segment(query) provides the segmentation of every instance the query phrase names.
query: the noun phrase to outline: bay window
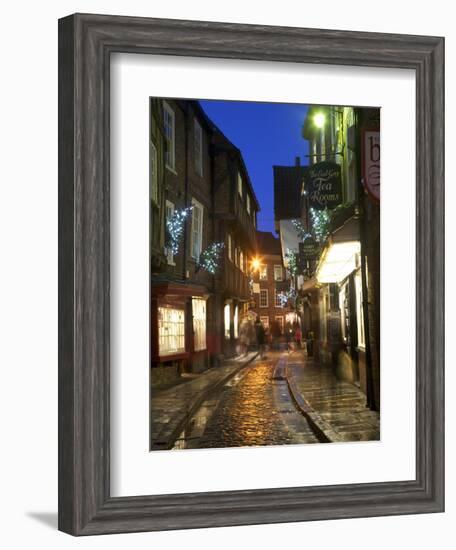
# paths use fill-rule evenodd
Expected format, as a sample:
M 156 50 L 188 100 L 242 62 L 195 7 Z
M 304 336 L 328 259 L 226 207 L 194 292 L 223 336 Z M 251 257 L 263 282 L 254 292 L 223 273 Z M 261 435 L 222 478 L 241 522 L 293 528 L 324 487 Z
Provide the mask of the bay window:
M 185 350 L 185 313 L 183 309 L 179 309 L 164 307 L 158 307 L 158 327 L 159 349 L 159 355 L 167 355 L 184 352 Z

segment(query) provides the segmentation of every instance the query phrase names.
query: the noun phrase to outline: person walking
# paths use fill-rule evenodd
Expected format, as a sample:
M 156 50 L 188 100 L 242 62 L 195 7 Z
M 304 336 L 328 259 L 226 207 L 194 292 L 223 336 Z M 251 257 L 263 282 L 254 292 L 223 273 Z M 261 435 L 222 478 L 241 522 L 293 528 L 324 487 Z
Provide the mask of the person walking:
M 240 333 L 240 352 L 241 356 L 243 356 L 247 355 L 248 351 L 249 344 L 248 327 L 248 323 L 245 319 L 241 324 Z
M 263 359 L 264 354 L 264 350 L 266 337 L 266 333 L 263 325 L 259 317 L 258 316 L 255 324 L 256 338 L 259 352 L 260 356 L 260 359 Z
M 301 329 L 298 324 L 297 328 L 296 326 L 295 335 L 295 340 L 297 347 L 298 351 L 299 350 L 302 348 L 302 333 Z

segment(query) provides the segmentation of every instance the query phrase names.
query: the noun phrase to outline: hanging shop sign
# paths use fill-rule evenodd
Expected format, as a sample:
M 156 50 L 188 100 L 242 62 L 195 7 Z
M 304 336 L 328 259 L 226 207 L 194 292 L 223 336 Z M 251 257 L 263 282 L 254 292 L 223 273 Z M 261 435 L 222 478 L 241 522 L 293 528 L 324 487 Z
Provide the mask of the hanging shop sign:
M 318 259 L 320 249 L 319 244 L 313 237 L 307 237 L 304 242 L 299 243 L 299 254 L 303 261 L 313 261 Z
M 378 129 L 363 129 L 361 132 L 361 147 L 362 169 L 362 180 L 364 188 L 372 199 L 379 204 L 380 200 L 380 133 Z
M 334 162 L 324 161 L 308 167 L 304 176 L 305 182 L 305 188 L 310 208 L 321 210 L 327 209 L 332 209 L 341 204 L 342 200 L 341 177 L 341 169 L 340 165 Z

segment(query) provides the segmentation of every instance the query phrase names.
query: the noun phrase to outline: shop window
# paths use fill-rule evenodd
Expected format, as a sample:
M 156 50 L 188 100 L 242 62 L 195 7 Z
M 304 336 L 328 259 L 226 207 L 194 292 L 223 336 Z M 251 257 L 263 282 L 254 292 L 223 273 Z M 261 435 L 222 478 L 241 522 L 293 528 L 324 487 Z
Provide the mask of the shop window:
M 350 328 L 349 324 L 350 320 L 349 304 L 348 283 L 344 283 L 341 287 L 339 291 L 339 307 L 341 314 L 341 336 L 344 343 L 347 344 L 348 342 L 348 336 L 350 332 Z
M 234 318 L 233 322 L 234 326 L 234 337 L 236 340 L 239 336 L 238 330 L 239 326 L 239 312 L 237 304 L 234 309 Z
M 263 308 L 267 308 L 268 306 L 268 290 L 266 289 L 260 289 L 259 307 Z
M 159 347 L 159 356 L 185 352 L 185 314 L 184 310 L 164 307 L 158 307 L 158 325 Z
M 230 339 L 230 320 L 231 322 L 230 315 L 230 306 L 231 305 L 227 304 L 224 307 L 224 331 L 225 339 Z
M 361 270 L 356 271 L 355 280 L 356 299 L 357 317 L 358 339 L 358 347 L 364 349 L 365 347 L 365 342 L 364 319 L 362 301 L 362 291 Z
M 194 330 L 194 350 L 198 351 L 206 349 L 206 300 L 201 298 L 192 298 L 193 332 Z

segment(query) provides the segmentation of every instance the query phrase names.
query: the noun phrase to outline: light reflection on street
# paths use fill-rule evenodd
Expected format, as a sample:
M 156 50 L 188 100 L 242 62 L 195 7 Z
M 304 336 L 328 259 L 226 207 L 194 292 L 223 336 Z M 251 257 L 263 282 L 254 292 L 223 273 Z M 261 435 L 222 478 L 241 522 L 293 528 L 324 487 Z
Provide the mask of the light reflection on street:
M 262 360 L 257 360 L 232 378 L 219 392 L 204 403 L 186 426 L 176 442 L 174 449 L 235 447 L 246 446 L 273 445 L 296 443 L 313 443 L 318 441 L 302 414 L 295 408 L 288 391 L 286 381 L 273 379 L 274 368 L 281 354 L 277 352 L 272 352 Z

